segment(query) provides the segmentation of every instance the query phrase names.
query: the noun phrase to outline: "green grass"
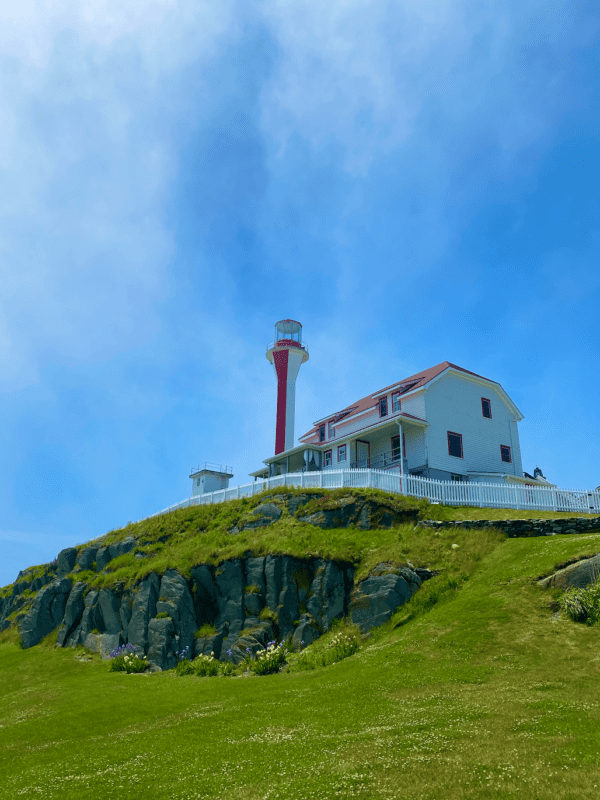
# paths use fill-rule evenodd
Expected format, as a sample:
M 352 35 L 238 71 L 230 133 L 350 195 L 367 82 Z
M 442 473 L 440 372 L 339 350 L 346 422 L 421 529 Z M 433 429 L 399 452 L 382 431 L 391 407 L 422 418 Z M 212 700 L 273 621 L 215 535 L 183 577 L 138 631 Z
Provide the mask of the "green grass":
M 308 529 L 289 517 L 251 540 L 257 548 L 306 555 L 308 548 L 344 556 L 363 574 L 381 560 L 407 561 L 441 570 L 390 621 L 363 640 L 355 654 L 333 663 L 336 635 L 356 635 L 344 622 L 300 654 L 291 654 L 289 671 L 271 676 L 198 677 L 171 672 L 134 675 L 108 672 L 108 664 L 84 651 L 55 649 L 56 632 L 35 648 L 20 650 L 14 628 L 0 634 L 0 798 L 42 796 L 46 800 L 119 797 L 125 800 L 189 800 L 326 800 L 344 798 L 409 800 L 531 798 L 535 800 L 595 800 L 600 791 L 600 627 L 575 623 L 558 610 L 560 593 L 541 589 L 536 580 L 571 558 L 600 551 L 600 533 L 509 540 L 496 530 L 433 530 L 406 525 L 382 531 Z M 194 530 L 199 520 L 184 516 L 193 543 L 188 546 L 167 517 L 161 524 L 173 527 L 170 543 L 155 553 L 161 563 L 175 563 L 177 556 L 203 551 L 202 536 L 212 549 L 221 533 Z

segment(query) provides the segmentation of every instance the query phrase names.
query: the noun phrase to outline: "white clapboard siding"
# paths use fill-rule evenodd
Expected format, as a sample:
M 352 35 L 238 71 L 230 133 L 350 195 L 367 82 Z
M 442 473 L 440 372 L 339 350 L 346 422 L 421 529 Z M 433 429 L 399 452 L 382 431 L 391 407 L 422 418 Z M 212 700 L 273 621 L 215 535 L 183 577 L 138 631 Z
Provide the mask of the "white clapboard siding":
M 426 412 L 425 391 L 422 391 L 412 396 L 402 397 L 401 395 L 401 411 L 412 415 L 422 419 L 426 419 Z
M 426 437 L 426 432 L 424 429 L 403 425 L 403 432 L 405 440 L 405 454 L 409 469 L 415 469 L 426 464 L 427 460 Z
M 377 424 L 381 421 L 377 407 L 372 410 L 362 414 L 356 418 L 346 423 L 342 422 L 337 423 L 335 427 L 336 435 L 336 439 L 342 436 L 342 442 L 344 437 L 370 426 Z
M 427 448 L 429 467 L 448 472 L 465 474 L 469 472 L 498 472 L 522 476 L 520 449 L 513 411 L 493 386 L 448 372 L 430 385 L 426 393 L 427 433 Z M 448 431 L 462 434 L 463 458 L 452 457 L 448 451 Z M 512 463 L 502 462 L 500 445 L 511 446 Z M 491 400 L 492 419 L 483 416 L 481 397 Z

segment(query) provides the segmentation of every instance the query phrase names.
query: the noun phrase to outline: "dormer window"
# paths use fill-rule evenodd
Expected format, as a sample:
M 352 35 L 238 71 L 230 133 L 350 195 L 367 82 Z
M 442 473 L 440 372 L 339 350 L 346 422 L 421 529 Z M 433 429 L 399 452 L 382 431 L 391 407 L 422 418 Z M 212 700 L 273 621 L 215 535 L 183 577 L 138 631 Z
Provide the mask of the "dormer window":
M 401 409 L 400 392 L 394 392 L 392 395 L 392 413 L 399 412 Z
M 335 428 L 332 421 L 331 420 L 328 424 L 328 438 L 332 440 L 335 436 Z
M 319 426 L 319 442 L 321 442 L 325 441 L 325 426 L 324 424 Z
M 492 418 L 491 407 L 491 401 L 485 398 L 481 398 L 482 408 L 482 413 L 483 417 L 488 418 Z
M 384 417 L 387 416 L 388 412 L 387 397 L 384 397 L 379 400 L 379 413 L 380 417 Z

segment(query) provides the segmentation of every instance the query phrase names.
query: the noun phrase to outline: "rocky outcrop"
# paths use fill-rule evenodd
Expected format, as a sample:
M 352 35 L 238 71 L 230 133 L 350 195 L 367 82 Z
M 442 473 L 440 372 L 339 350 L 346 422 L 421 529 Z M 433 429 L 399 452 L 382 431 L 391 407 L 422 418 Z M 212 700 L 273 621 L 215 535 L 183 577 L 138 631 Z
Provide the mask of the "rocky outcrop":
M 98 572 L 102 571 L 107 565 L 111 561 L 119 556 L 123 555 L 132 551 L 135 547 L 137 543 L 136 539 L 132 537 L 127 537 L 126 539 L 104 547 L 100 547 L 96 554 L 96 568 Z
M 157 575 L 151 573 L 147 578 L 143 580 L 134 598 L 131 617 L 127 629 L 127 642 L 135 646 L 139 654 L 146 654 L 148 649 L 148 627 L 150 620 L 156 616 L 156 606 L 159 596 L 160 581 Z
M 553 574 L 538 581 L 539 585 L 545 588 L 556 588 L 564 590 L 571 588 L 584 588 L 596 582 L 600 575 L 600 554 L 589 557 L 568 565 Z
M 57 574 L 62 577 L 72 571 L 75 565 L 78 552 L 76 547 L 63 549 L 58 555 L 57 560 Z
M 399 606 L 404 604 L 417 590 L 421 584 L 421 579 L 414 571 L 408 568 L 390 568 L 386 565 L 380 565 L 380 569 L 375 569 L 369 578 L 359 584 L 353 592 L 350 607 L 350 619 L 365 632 L 386 622 Z
M 28 648 L 37 644 L 47 635 L 57 628 L 62 622 L 68 598 L 72 588 L 71 582 L 65 578 L 58 578 L 40 590 L 37 595 L 28 614 L 19 620 L 19 631 L 23 648 Z
M 302 560 L 288 556 L 271 555 L 228 560 L 218 566 L 198 565 L 191 570 L 191 578 L 187 579 L 172 568 L 162 575 L 150 574 L 135 587 L 89 589 L 83 580 L 73 584 L 66 578 L 57 578 L 39 591 L 33 602 L 22 592 L 23 599 L 32 605 L 19 622 L 23 647 L 30 647 L 58 626 L 57 646 L 82 646 L 105 657 L 122 643 L 130 643 L 156 669 L 169 669 L 175 666 L 179 654 L 185 650 L 193 657 L 202 653 L 238 663 L 249 653 L 256 653 L 274 639 L 291 638 L 292 646 L 298 649 L 311 643 L 331 627 L 332 621 L 348 615 L 364 631 L 382 623 L 417 590 L 422 578 L 432 577 L 395 564 L 380 564 L 368 578 L 355 586 L 353 569 L 350 565 L 317 558 Z M 101 549 L 78 557 L 91 565 L 93 556 L 102 564 Z M 205 625 L 209 635 L 196 638 L 196 634 Z M 70 552 L 65 557 L 66 567 L 74 561 Z
M 410 521 L 416 524 L 418 517 L 418 512 L 417 508 L 404 511 L 397 510 L 392 503 L 354 495 L 350 495 L 333 501 L 328 498 L 324 498 L 324 508 L 298 517 L 300 521 L 325 529 L 334 528 L 345 528 L 352 525 L 360 529 L 369 530 L 373 529 L 388 528 Z
M 99 548 L 98 546 L 88 546 L 82 550 L 77 559 L 76 564 L 80 570 L 90 570 L 95 568 L 96 564 L 96 558 Z
M 57 644 L 63 646 L 75 630 L 76 625 L 82 617 L 85 606 L 84 595 L 87 585 L 83 582 L 78 582 L 73 585 L 66 604 L 63 620 L 58 633 Z

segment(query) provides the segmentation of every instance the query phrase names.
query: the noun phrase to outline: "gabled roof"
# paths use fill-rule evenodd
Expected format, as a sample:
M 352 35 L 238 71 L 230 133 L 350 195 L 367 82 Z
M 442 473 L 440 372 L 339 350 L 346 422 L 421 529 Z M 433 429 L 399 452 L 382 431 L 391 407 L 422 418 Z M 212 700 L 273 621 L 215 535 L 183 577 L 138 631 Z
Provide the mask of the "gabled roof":
M 388 386 L 363 398 L 335 413 L 316 421 L 313 428 L 300 437 L 300 441 L 314 434 L 318 429 L 319 425 L 329 421 L 339 421 L 350 414 L 355 415 L 377 406 L 378 398 L 392 391 L 398 391 L 400 395 L 419 390 L 450 368 L 454 369 L 471 376 L 495 384 L 505 394 L 498 383 L 445 360 L 437 365 Z

